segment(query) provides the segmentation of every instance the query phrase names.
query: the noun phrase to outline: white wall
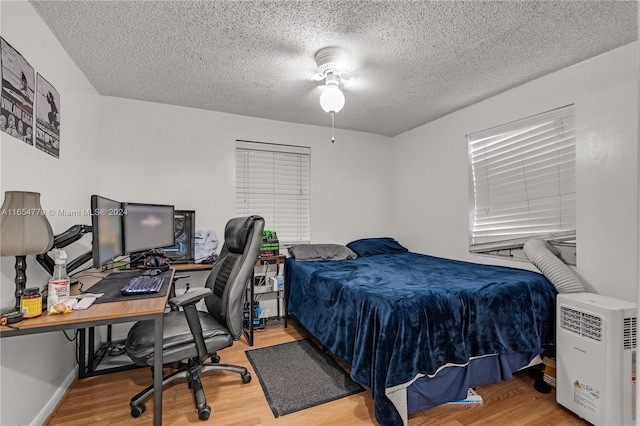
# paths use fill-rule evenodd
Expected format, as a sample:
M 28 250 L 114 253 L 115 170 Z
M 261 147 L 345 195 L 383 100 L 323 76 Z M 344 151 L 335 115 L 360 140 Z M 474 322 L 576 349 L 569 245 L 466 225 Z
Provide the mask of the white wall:
M 336 130 L 336 143 L 330 143 L 331 130 L 327 128 L 281 122 L 111 97 L 104 99 L 103 118 L 108 125 L 102 136 L 103 146 L 100 155 L 100 194 L 118 200 L 174 204 L 177 209 L 196 209 L 196 228 L 214 230 L 221 240 L 226 221 L 235 215 L 235 139 L 304 146 L 311 147 L 311 237 L 313 242 L 330 242 L 345 243 L 365 236 L 390 234 L 391 226 L 388 196 L 391 192 L 390 165 L 391 146 L 387 137 L 358 132 Z M 318 105 L 318 114 L 323 114 Z
M 456 259 L 534 269 L 530 263 L 497 260 L 484 256 L 473 255 L 468 252 L 468 205 L 469 183 L 466 134 L 481 130 L 573 103 L 576 111 L 577 247 L 577 272 L 586 282 L 588 289 L 612 297 L 635 301 L 638 278 L 638 75 L 637 63 L 638 46 L 636 42 L 539 79 L 405 133 L 394 138 L 394 170 L 396 174 L 394 186 L 393 219 L 395 236 L 412 250 Z
M 100 194 L 116 200 L 176 205 L 177 209 L 196 210 L 196 230 L 213 230 L 222 242 L 226 222 L 235 215 L 235 143 L 236 139 L 311 147 L 311 240 L 317 243 L 329 242 L 344 243 L 367 236 L 392 235 L 388 195 L 391 191 L 389 161 L 391 146 L 387 137 L 352 131 L 336 131 L 336 143 L 330 143 L 331 131 L 327 128 L 274 121 L 208 111 L 105 96 L 103 106 L 103 119 L 108 124 L 103 133 L 100 154 Z M 208 274 L 191 273 L 189 279 L 179 281 L 181 285 L 203 286 Z M 113 339 L 125 339 L 130 324 L 113 326 Z M 262 307 L 276 314 L 276 300 L 270 295 L 262 298 Z M 318 114 L 324 114 L 319 107 Z
M 25 1 L 1 1 L 1 36 L 24 56 L 31 66 L 51 83 L 61 95 L 61 133 L 60 160 L 55 158 L 4 133 L 0 133 L 1 191 L 20 190 L 40 192 L 42 206 L 46 209 L 80 209 L 89 207 L 89 195 L 97 190 L 98 180 L 96 165 L 100 121 L 99 110 L 99 97 L 85 77 L 70 59 L 29 3 Z M 0 339 L 0 425 L 23 425 L 41 421 L 53 407 L 56 397 L 60 397 L 75 366 L 74 343 L 68 342 L 62 332 Z M 5 257 L 0 259 L 1 277 L 0 306 L 5 307 L 14 305 L 14 258 Z M 45 287 L 48 277 L 32 255 L 27 257 L 27 286 Z M 67 217 L 53 215 L 48 218 L 56 235 L 77 223 L 90 223 L 90 217 Z M 90 248 L 90 237 L 86 237 L 69 250 L 70 259 Z

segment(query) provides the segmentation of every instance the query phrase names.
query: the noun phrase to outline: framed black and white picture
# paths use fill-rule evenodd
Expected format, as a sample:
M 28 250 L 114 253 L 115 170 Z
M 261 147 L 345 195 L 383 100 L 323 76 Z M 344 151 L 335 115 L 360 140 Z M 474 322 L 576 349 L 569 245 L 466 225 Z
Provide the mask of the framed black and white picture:
M 2 38 L 0 36 L 2 83 L 0 115 L 0 130 L 33 146 L 33 115 L 35 84 L 34 70 L 21 54 Z
M 35 146 L 39 149 L 59 159 L 60 151 L 60 95 L 50 83 L 37 72 L 36 97 L 36 135 Z

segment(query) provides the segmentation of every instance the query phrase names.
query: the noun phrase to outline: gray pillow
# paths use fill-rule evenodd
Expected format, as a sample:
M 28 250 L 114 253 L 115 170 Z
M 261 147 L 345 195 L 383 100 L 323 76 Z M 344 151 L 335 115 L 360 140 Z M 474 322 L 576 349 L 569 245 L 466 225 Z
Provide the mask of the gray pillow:
M 354 259 L 358 256 L 351 250 L 344 245 L 334 244 L 300 244 L 288 248 L 289 254 L 296 260 L 302 261 L 321 260 L 341 260 Z

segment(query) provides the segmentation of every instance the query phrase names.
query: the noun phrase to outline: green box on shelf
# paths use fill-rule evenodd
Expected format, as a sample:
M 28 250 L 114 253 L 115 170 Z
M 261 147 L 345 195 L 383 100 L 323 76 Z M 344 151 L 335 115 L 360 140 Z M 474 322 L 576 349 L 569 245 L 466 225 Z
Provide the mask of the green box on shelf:
M 275 231 L 267 230 L 263 230 L 263 239 L 261 247 L 261 255 L 275 255 L 279 254 L 279 241 L 277 235 Z

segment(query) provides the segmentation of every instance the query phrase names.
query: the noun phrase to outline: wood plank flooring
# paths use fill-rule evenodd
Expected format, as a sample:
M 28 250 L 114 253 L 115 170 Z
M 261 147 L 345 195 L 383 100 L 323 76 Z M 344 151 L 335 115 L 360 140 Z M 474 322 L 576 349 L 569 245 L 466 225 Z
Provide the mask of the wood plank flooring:
M 274 419 L 260 384 L 245 355 L 245 350 L 251 349 L 243 338 L 231 347 L 220 351 L 221 362 L 246 366 L 253 376 L 251 383 L 243 384 L 238 374 L 225 372 L 210 372 L 203 377 L 203 384 L 212 415 L 207 424 L 231 426 L 270 425 L 286 426 L 291 425 L 376 425 L 373 402 L 368 391 Z M 478 386 L 477 391 L 484 399 L 484 404 L 444 405 L 410 415 L 409 426 L 437 425 L 442 426 L 521 425 L 589 425 L 555 402 L 555 392 L 541 394 L 533 389 L 533 382 L 524 371 L 516 374 L 513 380 L 499 385 Z M 153 397 L 146 404 L 147 410 L 139 419 L 130 417 L 129 401 L 132 396 L 152 382 L 150 369 L 142 368 L 75 381 L 56 410 L 47 421 L 48 425 L 151 425 L 153 421 Z M 163 425 L 200 424 L 191 393 L 185 381 L 176 381 L 163 392 Z M 268 325 L 264 330 L 256 331 L 254 348 L 274 345 L 308 337 L 308 333 L 292 319 L 287 329 L 281 324 Z

